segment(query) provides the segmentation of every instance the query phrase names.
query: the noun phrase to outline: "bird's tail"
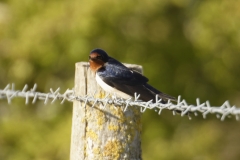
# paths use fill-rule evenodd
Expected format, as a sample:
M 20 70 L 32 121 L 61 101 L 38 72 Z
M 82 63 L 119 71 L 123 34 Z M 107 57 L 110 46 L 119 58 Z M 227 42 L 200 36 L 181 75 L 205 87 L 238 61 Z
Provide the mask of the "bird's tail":
M 149 91 L 153 92 L 154 95 L 158 95 L 160 99 L 161 97 L 162 101 L 163 102 L 167 103 L 168 100 L 173 101 L 175 101 L 176 103 L 177 99 L 175 97 L 171 96 L 160 91 L 156 89 L 150 85 L 149 84 L 145 84 L 145 86 Z
M 168 100 L 172 101 L 177 102 L 177 99 L 174 97 L 161 92 L 162 93 L 157 94 L 158 96 L 164 100 Z

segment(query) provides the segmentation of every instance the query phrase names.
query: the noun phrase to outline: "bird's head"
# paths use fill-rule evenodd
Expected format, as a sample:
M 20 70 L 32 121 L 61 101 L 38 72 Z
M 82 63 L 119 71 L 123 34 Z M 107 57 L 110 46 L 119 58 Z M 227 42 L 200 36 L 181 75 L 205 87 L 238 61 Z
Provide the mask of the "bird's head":
M 100 49 L 95 49 L 91 51 L 89 57 L 89 61 L 91 70 L 95 72 L 100 68 L 107 62 L 108 62 L 109 57 L 108 56 L 106 52 L 104 50 Z

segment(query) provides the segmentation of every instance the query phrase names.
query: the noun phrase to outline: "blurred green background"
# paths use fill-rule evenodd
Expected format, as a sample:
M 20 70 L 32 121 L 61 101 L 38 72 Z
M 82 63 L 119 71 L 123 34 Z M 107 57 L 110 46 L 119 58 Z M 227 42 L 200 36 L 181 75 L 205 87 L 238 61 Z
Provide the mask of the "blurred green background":
M 180 95 L 190 103 L 195 103 L 197 96 L 203 101 L 210 100 L 211 104 L 217 106 L 221 105 L 225 100 L 229 100 L 233 105 L 240 106 L 240 62 L 240 8 L 240 1 L 230 0 L 150 0 L 135 1 L 125 0 L 74 0 L 70 1 L 62 0 L 0 0 L 0 89 L 4 88 L 9 83 L 15 83 L 17 89 L 21 89 L 25 83 L 32 87 L 34 83 L 38 83 L 38 91 L 48 92 L 50 88 L 56 89 L 61 86 L 61 92 L 73 87 L 74 81 L 75 62 L 87 61 L 89 52 L 95 48 L 105 49 L 111 56 L 125 63 L 141 64 L 144 69 L 144 74 L 150 79 L 149 83 L 164 92 L 174 96 Z M 169 111 L 165 111 L 159 116 L 155 111 L 146 111 L 143 115 L 142 148 L 143 152 L 143 158 L 147 160 L 173 160 L 177 159 L 190 160 L 240 160 L 240 130 L 239 123 L 233 118 L 221 122 L 213 115 L 208 115 L 205 121 L 200 115 L 189 120 L 188 117 L 174 116 Z M 72 103 L 66 101 L 64 105 L 57 103 L 45 105 L 40 101 L 35 104 L 24 105 L 24 99 L 14 99 L 10 106 L 6 100 L 0 100 L 0 160 L 64 160 L 69 159 L 71 123 Z

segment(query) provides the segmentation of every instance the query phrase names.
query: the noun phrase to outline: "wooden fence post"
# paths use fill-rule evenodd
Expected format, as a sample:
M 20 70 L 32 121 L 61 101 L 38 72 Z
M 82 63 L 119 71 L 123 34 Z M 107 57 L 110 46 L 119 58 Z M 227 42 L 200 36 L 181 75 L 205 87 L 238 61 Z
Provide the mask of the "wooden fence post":
M 93 108 L 91 104 L 87 104 L 84 108 L 84 102 L 74 101 L 73 108 L 72 126 L 71 143 L 71 148 L 70 159 L 73 160 L 121 160 L 141 160 L 141 141 L 140 137 L 141 129 L 141 115 L 139 107 L 128 107 L 127 111 L 122 111 L 125 106 L 121 106 L 107 105 L 104 109 L 102 104 L 99 103 L 94 105 Z M 89 67 L 87 62 L 81 62 L 76 64 L 75 81 L 75 94 L 78 96 L 83 96 L 92 94 L 96 91 L 96 97 L 104 98 L 107 94 L 96 84 L 95 78 Z M 141 66 L 135 65 L 125 65 L 128 67 L 136 70 L 142 72 Z

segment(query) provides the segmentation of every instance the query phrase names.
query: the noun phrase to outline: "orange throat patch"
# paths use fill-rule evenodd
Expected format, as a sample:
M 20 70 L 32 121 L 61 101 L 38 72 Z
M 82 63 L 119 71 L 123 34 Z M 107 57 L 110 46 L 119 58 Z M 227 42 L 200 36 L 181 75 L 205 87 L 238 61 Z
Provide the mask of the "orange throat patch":
M 91 70 L 95 72 L 104 65 L 104 62 L 97 60 L 89 60 Z

